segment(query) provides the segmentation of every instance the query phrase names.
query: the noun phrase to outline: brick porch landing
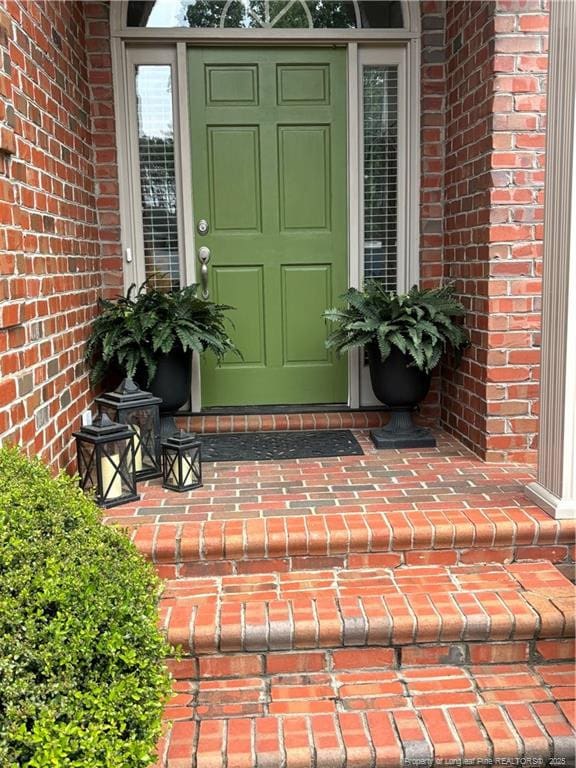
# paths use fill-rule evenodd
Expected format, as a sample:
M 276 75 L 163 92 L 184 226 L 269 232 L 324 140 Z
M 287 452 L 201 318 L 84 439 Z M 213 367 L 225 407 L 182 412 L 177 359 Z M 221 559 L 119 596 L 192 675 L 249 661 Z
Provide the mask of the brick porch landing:
M 134 541 L 167 581 L 160 616 L 170 641 L 182 647 L 183 660 L 171 663 L 176 693 L 165 714 L 173 724 L 160 744 L 158 766 L 165 768 L 359 768 L 455 765 L 470 760 L 514 765 L 519 758 L 570 766 L 574 749 L 574 590 L 565 577 L 572 569 L 575 521 L 555 521 L 529 502 L 522 492 L 533 471 L 522 465 L 485 465 L 450 437 L 440 434 L 437 450 L 375 452 L 365 431 L 357 431 L 365 456 L 274 462 L 204 465 L 204 488 L 183 496 L 162 490 L 158 481 L 140 487 L 140 502 L 109 511 L 107 521 L 131 528 Z
M 365 452 L 364 456 L 274 462 L 204 464 L 204 487 L 185 495 L 162 490 L 159 480 L 139 486 L 141 501 L 107 511 L 107 521 L 135 529 L 134 539 L 140 549 L 156 563 L 163 578 L 284 571 L 317 568 L 397 567 L 402 565 L 463 564 L 545 558 L 557 564 L 572 564 L 570 547 L 575 541 L 576 521 L 555 521 L 527 499 L 522 488 L 533 476 L 533 468 L 522 465 L 485 464 L 448 435 L 438 434 L 438 448 L 415 451 L 375 451 L 366 431 L 354 431 Z

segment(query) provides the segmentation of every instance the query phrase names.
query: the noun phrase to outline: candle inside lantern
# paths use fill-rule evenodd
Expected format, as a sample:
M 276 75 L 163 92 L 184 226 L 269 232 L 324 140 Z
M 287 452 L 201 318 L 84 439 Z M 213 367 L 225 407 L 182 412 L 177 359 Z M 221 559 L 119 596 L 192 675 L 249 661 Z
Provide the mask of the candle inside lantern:
M 173 463 L 170 471 L 168 481 L 176 485 L 180 484 L 179 483 L 178 470 L 178 465 L 179 459 L 178 455 L 175 455 Z
M 137 472 L 141 471 L 143 467 L 142 454 L 141 433 L 140 428 L 137 424 L 132 424 L 131 426 L 135 434 L 134 443 L 136 447 L 135 454 L 135 471 Z
M 189 482 L 193 464 L 192 458 L 186 454 L 181 454 L 180 458 L 182 463 L 181 464 L 182 471 L 181 478 L 178 475 L 178 463 L 179 457 L 176 457 L 170 473 L 169 480 L 173 483 L 179 485 L 180 483 L 185 484 Z
M 120 475 L 116 468 L 119 466 L 119 454 L 113 454 L 109 457 L 104 455 L 101 461 L 102 483 L 102 489 L 107 499 L 113 499 L 122 496 L 122 484 Z

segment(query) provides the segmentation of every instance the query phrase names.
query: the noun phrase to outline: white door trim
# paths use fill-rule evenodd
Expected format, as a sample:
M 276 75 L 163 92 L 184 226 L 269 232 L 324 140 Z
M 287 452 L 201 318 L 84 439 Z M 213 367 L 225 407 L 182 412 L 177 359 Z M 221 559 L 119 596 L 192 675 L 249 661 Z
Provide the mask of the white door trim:
M 363 115 L 363 67 L 373 65 L 392 65 L 398 67 L 398 144 L 397 159 L 398 163 L 397 212 L 397 289 L 403 292 L 419 281 L 419 211 L 417 203 L 419 196 L 419 164 L 414 161 L 414 150 L 419 144 L 415 137 L 419 136 L 419 110 L 411 109 L 412 100 L 409 96 L 411 81 L 411 59 L 409 46 L 363 46 L 358 48 L 359 54 L 357 72 L 357 105 L 355 111 L 359 122 Z M 364 203 L 362 195 L 363 159 L 364 154 L 363 131 L 359 125 L 358 134 L 358 146 L 359 162 L 356 174 L 359 179 L 357 245 L 359 272 L 358 286 L 363 283 Z M 358 354 L 357 363 L 360 381 L 359 406 L 370 406 L 380 404 L 372 390 L 369 371 L 364 354 Z
M 399 210 L 398 235 L 399 290 L 403 290 L 418 281 L 419 269 L 419 88 L 420 42 L 415 32 L 396 30 L 400 34 L 383 39 L 380 30 L 378 44 L 363 45 L 356 39 L 341 40 L 347 49 L 348 139 L 348 218 L 349 285 L 359 287 L 362 282 L 363 261 L 362 224 L 362 143 L 361 127 L 362 65 L 369 63 L 397 63 L 399 67 Z M 143 281 L 143 253 L 136 135 L 134 69 L 136 64 L 171 63 L 173 78 L 173 99 L 178 208 L 178 233 L 182 251 L 181 266 L 183 283 L 187 284 L 195 280 L 195 253 L 186 50 L 192 38 L 188 35 L 172 35 L 172 44 L 157 40 L 157 44 L 143 46 L 124 30 L 112 39 L 112 55 L 119 171 L 121 231 L 125 286 Z M 378 404 L 371 391 L 363 354 L 357 350 L 348 356 L 348 405 L 353 408 Z M 273 42 L 277 45 L 289 43 L 317 47 L 318 37 L 294 35 L 302 30 L 281 30 L 290 34 L 276 35 Z M 199 365 L 194 365 L 192 411 L 201 410 Z M 228 44 L 240 42 L 228 34 L 225 39 Z M 162 32 L 190 32 L 190 30 L 162 30 Z M 146 38 L 159 31 L 148 29 Z M 206 36 L 195 41 L 206 43 Z M 343 30 L 320 30 L 333 33 Z M 129 251 L 132 261 L 125 258 Z
M 348 45 L 347 67 L 348 89 L 348 221 L 348 262 L 350 287 L 360 287 L 362 279 L 361 270 L 361 249 L 359 236 L 361 223 L 361 185 L 360 175 L 361 161 L 359 112 L 357 106 L 359 102 L 359 57 L 358 44 L 354 42 Z M 361 396 L 361 353 L 357 348 L 348 353 L 348 405 L 353 408 L 359 407 Z

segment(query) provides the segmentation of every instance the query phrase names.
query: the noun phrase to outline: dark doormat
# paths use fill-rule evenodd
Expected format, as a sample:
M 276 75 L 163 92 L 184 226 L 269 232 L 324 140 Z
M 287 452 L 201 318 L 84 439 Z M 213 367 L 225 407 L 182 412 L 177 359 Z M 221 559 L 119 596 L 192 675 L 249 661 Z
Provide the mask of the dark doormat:
M 345 456 L 350 455 L 363 455 L 363 450 L 350 430 L 317 430 L 319 431 L 255 432 L 220 434 L 205 434 L 201 435 L 203 461 L 256 461 Z

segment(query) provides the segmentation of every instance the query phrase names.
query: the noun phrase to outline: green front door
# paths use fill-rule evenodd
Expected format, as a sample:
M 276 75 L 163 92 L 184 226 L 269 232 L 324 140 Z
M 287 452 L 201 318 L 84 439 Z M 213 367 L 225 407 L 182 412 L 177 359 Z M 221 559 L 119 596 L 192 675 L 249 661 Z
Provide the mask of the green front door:
M 202 367 L 202 406 L 327 403 L 342 403 L 347 401 L 347 362 L 325 351 L 327 327 L 321 313 L 334 304 L 347 285 L 346 61 L 344 49 L 266 49 L 190 48 L 189 75 L 195 229 L 202 218 L 208 223 L 208 234 L 196 234 L 196 248 L 209 247 L 208 287 L 211 300 L 234 306 L 232 335 L 245 359 L 229 356 L 218 366 L 211 355 L 206 355 Z

